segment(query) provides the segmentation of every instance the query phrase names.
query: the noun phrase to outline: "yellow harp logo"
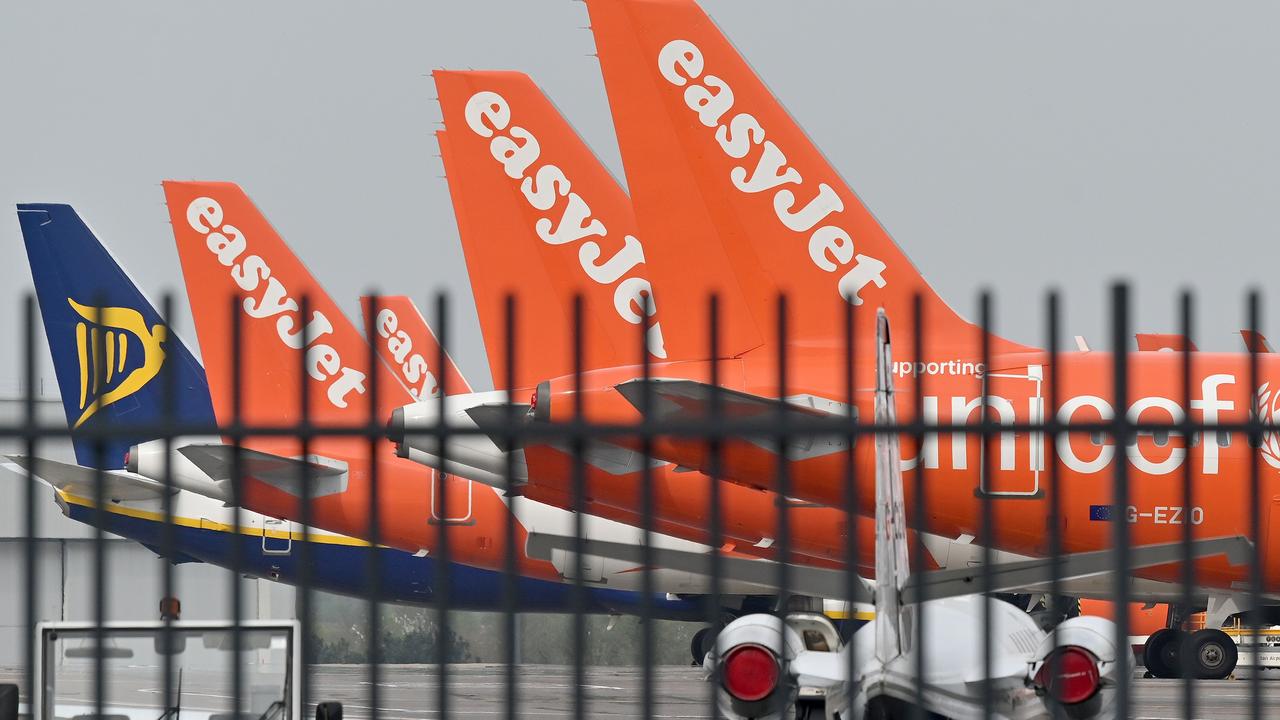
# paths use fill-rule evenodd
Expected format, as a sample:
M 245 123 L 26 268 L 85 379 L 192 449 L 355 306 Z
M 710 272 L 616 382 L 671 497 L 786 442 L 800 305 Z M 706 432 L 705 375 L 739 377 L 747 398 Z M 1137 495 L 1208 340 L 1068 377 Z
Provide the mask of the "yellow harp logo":
M 78 427 L 102 408 L 124 399 L 136 393 L 157 375 L 166 357 L 162 345 L 167 339 L 166 328 L 158 323 L 149 329 L 141 313 L 131 308 L 113 307 L 97 308 L 80 304 L 68 297 L 69 306 L 84 319 L 77 323 L 75 329 L 80 381 L 79 407 L 82 412 L 74 427 Z M 126 373 L 131 336 L 141 345 L 142 360 L 140 365 Z

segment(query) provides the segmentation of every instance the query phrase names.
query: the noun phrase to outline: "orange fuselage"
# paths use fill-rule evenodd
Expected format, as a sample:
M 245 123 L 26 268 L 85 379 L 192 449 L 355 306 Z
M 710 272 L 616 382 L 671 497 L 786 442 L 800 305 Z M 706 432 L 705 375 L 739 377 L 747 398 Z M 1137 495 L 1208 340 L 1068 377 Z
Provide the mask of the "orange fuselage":
M 992 433 L 985 441 L 978 432 L 925 434 L 923 450 L 913 437 L 903 436 L 904 481 L 908 504 L 923 503 L 927 531 L 951 537 L 963 534 L 984 538 L 982 502 L 989 497 L 994 521 L 990 536 L 995 549 L 1040 556 L 1050 552 L 1050 504 L 1056 482 L 1061 505 L 1059 524 L 1063 551 L 1076 552 L 1111 547 L 1117 521 L 1127 521 L 1132 546 L 1180 541 L 1188 525 L 1196 538 L 1246 536 L 1268 547 L 1280 545 L 1280 513 L 1273 522 L 1273 507 L 1280 509 L 1280 456 L 1271 451 L 1273 436 L 1265 432 L 1260 449 L 1252 447 L 1243 433 L 1197 431 L 1189 444 L 1178 432 L 1138 432 L 1123 451 L 1111 434 L 1079 430 L 1052 439 L 1039 432 Z M 1256 402 L 1263 420 L 1270 421 L 1273 407 L 1266 379 L 1280 376 L 1280 360 L 1259 355 L 1254 379 L 1249 355 L 1196 353 L 1192 357 L 1189 397 L 1183 397 L 1182 355 L 1175 353 L 1133 353 L 1128 356 L 1128 389 L 1118 404 L 1112 355 L 1095 352 L 1060 354 L 1053 369 L 1045 352 L 994 355 L 987 370 L 973 356 L 932 359 L 919 374 L 910 358 L 895 365 L 898 418 L 909 423 L 921 406 L 925 423 L 966 424 L 979 421 L 985 376 L 989 417 L 1006 424 L 1043 423 L 1052 404 L 1061 423 L 1095 424 L 1117 416 L 1120 404 L 1130 421 L 1153 424 L 1192 423 L 1244 424 Z M 680 466 L 706 471 L 719 461 L 719 476 L 739 484 L 837 508 L 845 507 L 850 453 L 842 448 L 789 461 L 782 489 L 778 458 L 767 442 L 737 437 L 725 441 L 714 459 L 704 438 L 657 437 L 651 453 Z M 719 378 L 723 387 L 766 398 L 808 394 L 840 402 L 849 400 L 840 353 L 802 352 L 790 364 L 788 385 L 780 392 L 773 358 L 750 354 L 720 362 Z M 641 375 L 639 367 L 597 370 L 581 376 L 584 417 L 600 423 L 633 423 L 640 413 L 614 388 Z M 858 511 L 871 515 L 874 507 L 874 465 L 869 435 L 864 435 L 852 452 Z M 1247 578 L 1249 569 L 1216 557 L 1197 561 L 1197 582 L 1224 589 Z M 852 400 L 859 418 L 871 418 L 873 372 L 870 360 L 858 364 Z M 574 414 L 573 377 L 551 380 L 551 420 L 567 420 Z M 675 363 L 650 367 L 652 377 L 709 381 L 710 363 Z M 659 516 L 691 512 L 673 506 L 705 504 L 706 492 L 664 494 L 657 498 Z M 1120 518 L 1114 516 L 1116 469 L 1127 471 L 1128 491 Z M 1174 582 L 1182 577 L 1176 565 L 1140 570 L 1141 577 Z M 1280 589 L 1280 565 L 1264 552 L 1266 589 Z M 544 475 L 530 462 L 531 483 L 564 483 L 563 471 Z M 1261 535 L 1255 539 L 1248 510 L 1250 501 L 1261 503 Z M 764 509 L 756 520 L 761 528 L 772 528 L 777 510 Z M 1250 498 L 1252 468 L 1259 468 L 1259 497 Z M 1191 498 L 1184 497 L 1183 479 L 1190 474 Z M 702 409 L 691 408 L 685 419 L 701 417 Z M 634 437 L 617 441 L 638 448 Z

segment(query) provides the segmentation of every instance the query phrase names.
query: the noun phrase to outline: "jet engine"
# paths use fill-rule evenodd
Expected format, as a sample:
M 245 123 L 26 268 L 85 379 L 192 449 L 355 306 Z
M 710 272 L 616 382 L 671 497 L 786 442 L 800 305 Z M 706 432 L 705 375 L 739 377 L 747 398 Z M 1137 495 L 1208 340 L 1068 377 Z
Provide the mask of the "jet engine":
M 1118 675 L 1132 671 L 1132 659 L 1129 651 L 1119 652 L 1115 642 L 1115 625 L 1109 620 L 1094 616 L 1078 616 L 1062 622 L 1044 636 L 1037 651 L 1030 673 L 1037 691 L 1045 703 L 1056 710 L 1055 716 L 1086 718 L 1110 715 L 1115 701 L 1115 683 Z

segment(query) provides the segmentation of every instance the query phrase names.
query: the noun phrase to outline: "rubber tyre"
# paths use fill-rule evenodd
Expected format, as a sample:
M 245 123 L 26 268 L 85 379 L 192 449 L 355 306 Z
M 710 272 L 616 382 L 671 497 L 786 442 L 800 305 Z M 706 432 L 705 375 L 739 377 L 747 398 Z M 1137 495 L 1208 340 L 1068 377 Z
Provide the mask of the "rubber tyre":
M 1186 635 L 1185 631 L 1169 628 L 1164 628 L 1150 635 L 1144 647 L 1143 654 L 1144 665 L 1154 677 L 1167 679 L 1182 677 L 1181 652 Z
M 698 630 L 692 637 L 690 641 L 690 650 L 694 666 L 701 666 L 707 653 L 712 649 L 711 644 L 711 633 L 712 629 L 709 627 L 705 627 Z
M 1201 679 L 1225 679 L 1234 672 L 1238 659 L 1238 649 L 1234 640 L 1220 629 L 1204 629 L 1196 632 L 1192 637 L 1190 661 L 1193 665 L 1195 676 Z

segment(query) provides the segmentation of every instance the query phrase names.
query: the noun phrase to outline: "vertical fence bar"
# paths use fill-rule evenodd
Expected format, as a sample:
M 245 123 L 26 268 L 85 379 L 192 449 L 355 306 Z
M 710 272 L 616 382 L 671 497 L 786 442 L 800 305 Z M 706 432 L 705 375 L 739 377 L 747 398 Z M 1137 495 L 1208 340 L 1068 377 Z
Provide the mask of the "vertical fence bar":
M 105 472 L 104 474 L 106 428 L 99 422 L 94 424 L 93 436 L 94 442 L 93 522 L 94 570 L 94 655 L 93 704 L 97 718 L 104 717 L 106 687 L 105 668 L 105 632 L 107 592 L 107 564 L 105 535 L 106 513 Z M 101 308 L 106 305 L 100 292 L 94 304 L 90 345 L 93 355 L 92 373 L 95 380 L 94 397 L 91 402 L 95 415 L 101 408 L 101 399 L 96 380 L 105 377 L 104 348 L 105 333 L 97 331 L 101 324 Z
M 912 372 L 912 389 L 914 394 L 912 423 L 919 429 L 913 434 L 917 449 L 914 489 L 915 497 L 912 510 L 912 522 L 914 526 L 914 541 L 910 551 L 909 562 L 912 574 L 918 577 L 926 571 L 924 537 L 927 530 L 927 493 L 925 477 L 924 449 L 926 421 L 923 414 L 923 372 Z M 926 362 L 924 322 L 922 296 L 918 293 L 912 293 L 911 322 L 912 351 L 915 362 Z M 926 676 L 928 659 L 921 639 L 916 644 L 916 672 L 914 716 L 920 717 L 924 716 L 924 680 Z M 917 605 L 916 618 L 916 638 L 923 638 L 926 631 L 926 604 L 922 602 Z
M 642 520 L 642 541 L 641 654 L 642 666 L 641 703 L 642 717 L 647 720 L 653 716 L 654 663 L 653 632 L 653 596 L 654 592 L 652 538 L 655 511 L 654 502 L 653 473 L 650 461 L 653 449 L 653 440 L 651 434 L 646 432 L 641 436 L 642 458 L 640 501 Z M 642 322 L 637 324 L 643 383 L 641 422 L 646 422 L 651 416 L 652 403 L 651 366 L 648 344 L 648 327 Z
M 1059 471 L 1056 455 L 1056 444 L 1060 436 L 1056 429 L 1046 434 L 1042 431 L 1039 442 L 1044 449 L 1043 456 L 1048 467 L 1049 499 L 1049 520 L 1048 524 L 1050 571 L 1050 592 L 1047 610 L 1053 625 L 1051 632 L 1051 647 L 1057 647 L 1057 626 L 1065 617 L 1067 612 L 1062 594 L 1062 501 Z M 1056 427 L 1056 414 L 1059 403 L 1059 382 L 1058 363 L 1060 352 L 1060 321 L 1059 296 L 1056 291 L 1050 291 L 1046 299 L 1046 345 L 1048 354 L 1045 381 L 1047 388 L 1047 409 L 1042 407 L 1039 420 L 1042 427 Z M 1053 676 L 1060 661 L 1056 653 L 1050 655 L 1050 675 Z
M 1261 720 L 1264 699 L 1261 686 L 1262 668 L 1260 661 L 1262 618 L 1263 568 L 1264 539 L 1261 529 L 1261 505 L 1263 501 L 1259 469 L 1260 453 L 1251 450 L 1260 444 L 1259 413 L 1248 413 L 1249 431 L 1246 435 L 1249 458 L 1249 532 L 1254 544 L 1251 555 L 1249 595 L 1250 619 L 1247 627 L 1253 635 L 1251 647 L 1253 670 L 1250 674 L 1250 715 L 1253 720 Z M 1260 311 L 1259 294 L 1256 289 L 1249 292 L 1247 298 L 1247 320 L 1251 336 L 1257 338 L 1260 332 Z M 1254 399 L 1259 383 L 1257 343 L 1252 341 L 1249 345 L 1249 374 L 1248 397 Z
M 449 437 L 446 410 L 446 399 L 449 392 L 446 368 L 448 361 L 448 297 L 443 291 L 436 296 L 438 347 L 437 366 L 440 370 L 439 380 L 437 442 L 441 470 L 434 471 L 434 477 L 443 516 L 436 524 L 438 556 L 435 573 L 435 585 L 438 634 L 436 653 L 438 686 L 437 713 L 440 718 L 449 718 L 448 675 L 448 660 L 450 648 L 449 629 L 449 616 L 452 590 L 449 569 L 450 556 L 448 522 L 448 475 L 443 469 L 448 467 L 448 447 Z
M 1181 407 L 1185 409 L 1181 421 L 1185 458 L 1180 476 L 1183 508 L 1187 518 L 1181 531 L 1182 577 L 1181 608 L 1171 608 L 1170 619 L 1174 620 L 1180 646 L 1183 707 L 1186 720 L 1194 719 L 1196 688 L 1194 666 L 1189 660 L 1192 652 L 1191 636 L 1186 627 L 1188 617 L 1194 602 L 1193 591 L 1195 582 L 1196 568 L 1193 558 L 1193 524 L 1188 517 L 1194 505 L 1195 491 L 1191 458 L 1193 446 L 1192 439 L 1197 433 L 1190 420 L 1192 384 L 1192 298 L 1189 291 L 1182 291 L 1179 301 L 1180 329 L 1183 340 L 1180 370 Z
M 856 446 L 859 439 L 859 421 L 856 364 L 857 339 L 856 322 L 857 318 L 856 305 L 847 301 L 842 303 L 844 312 L 843 335 L 845 356 L 842 371 L 845 388 L 847 447 L 845 454 L 844 494 L 845 532 L 845 576 L 846 616 L 844 630 L 841 634 L 849 659 L 845 670 L 847 679 L 850 683 L 855 676 L 858 662 L 852 635 L 857 624 L 857 611 L 855 599 L 861 586 L 859 575 L 860 562 L 858 529 L 859 521 L 858 474 L 856 463 Z
M 379 445 L 383 435 L 378 414 L 380 410 L 380 374 L 376 324 L 382 302 L 380 294 L 377 290 L 370 292 L 364 325 L 367 343 L 368 383 L 369 398 L 367 423 L 369 463 L 368 489 L 369 518 L 367 539 L 370 550 L 366 565 L 368 595 L 367 601 L 368 617 L 367 651 L 370 719 L 378 720 L 381 694 L 380 676 L 382 569 L 380 487 Z
M 777 298 L 776 314 L 777 364 L 778 424 L 775 438 L 777 451 L 777 527 L 778 615 L 783 624 L 783 634 L 779 639 L 781 670 L 780 678 L 788 678 L 790 660 L 785 639 L 785 624 L 790 602 L 789 590 L 791 553 L 790 524 L 790 446 L 791 442 L 787 406 L 789 349 L 787 345 L 788 331 L 788 297 L 781 293 Z
M 35 325 L 36 305 L 34 296 L 27 293 L 23 303 L 23 322 L 24 342 L 23 346 L 24 398 L 24 449 L 27 459 L 24 532 L 24 568 L 27 591 L 24 601 L 25 628 L 23 678 L 29 705 L 33 716 L 42 710 L 34 706 L 36 670 L 36 626 L 39 621 L 39 602 L 40 598 L 37 547 L 39 529 L 36 507 L 37 482 L 35 478 L 38 466 L 36 455 L 39 432 L 37 425 L 35 398 Z
M 521 501 L 518 493 L 514 492 L 513 483 L 516 474 L 515 461 L 515 448 L 525 445 L 525 438 L 517 436 L 518 424 L 514 403 L 509 394 L 515 391 L 516 375 L 517 306 L 515 296 L 507 294 L 504 301 L 505 313 L 505 379 L 504 386 L 509 393 L 506 418 L 507 428 L 506 440 L 508 451 L 505 458 L 505 493 L 508 500 L 508 507 L 504 517 L 504 628 L 505 643 L 504 647 L 506 716 L 510 720 L 517 718 L 518 682 L 517 670 L 519 638 L 516 618 L 518 597 L 518 574 L 516 536 L 517 503 Z
M 1116 411 L 1112 421 L 1113 441 L 1117 450 L 1114 461 L 1112 522 L 1114 551 L 1116 556 L 1114 581 L 1116 639 L 1117 652 L 1129 652 L 1129 622 L 1128 613 L 1130 574 L 1130 536 L 1127 509 L 1129 493 L 1128 462 L 1126 452 L 1131 435 L 1127 414 L 1129 387 L 1128 361 L 1129 317 L 1128 286 L 1118 282 L 1112 289 L 1112 313 L 1113 389 Z M 1117 717 L 1123 720 L 1130 716 L 1130 692 L 1131 680 L 1127 672 L 1118 672 L 1117 677 Z
M 174 488 L 172 475 L 173 469 L 172 455 L 174 438 L 172 433 L 164 433 L 163 438 L 164 457 L 163 466 L 163 487 L 162 508 L 163 520 L 161 544 L 162 550 L 162 584 L 163 602 L 167 604 L 170 598 L 176 597 L 172 559 L 175 555 L 176 544 L 173 499 Z M 171 701 L 173 693 L 173 613 L 162 607 L 163 627 L 161 641 L 164 651 L 161 658 L 162 674 L 163 703 L 165 711 L 179 704 Z M 162 414 L 165 427 L 172 428 L 175 422 L 176 376 L 171 362 L 163 362 L 161 366 L 163 387 Z M 173 296 L 166 292 L 162 299 L 162 322 L 166 328 L 167 337 L 175 337 L 173 318 Z
M 581 294 L 575 294 L 573 301 L 573 328 L 572 347 L 574 382 L 574 403 L 572 443 L 573 462 L 572 501 L 574 516 L 573 647 L 574 671 L 574 716 L 576 720 L 586 719 L 585 676 L 585 630 L 586 594 L 584 583 L 585 567 L 585 505 L 586 487 L 585 469 L 584 402 L 582 390 L 584 332 L 583 301 Z
M 233 439 L 233 461 L 231 490 L 232 536 L 234 541 L 232 545 L 230 596 L 233 629 L 232 642 L 232 652 L 230 656 L 232 710 L 237 718 L 242 709 L 243 672 L 242 667 L 242 603 L 244 540 L 242 536 L 243 470 L 243 437 L 237 433 Z M 236 294 L 232 294 L 229 310 L 232 324 L 233 406 L 234 424 L 238 427 L 243 424 L 243 348 L 242 299 Z
M 312 477 L 310 469 L 311 448 L 313 431 L 311 417 L 311 392 L 310 377 L 306 366 L 307 352 L 299 352 L 300 412 L 299 419 L 300 453 L 303 460 L 301 470 L 301 500 L 300 514 L 302 539 L 298 575 L 299 580 L 298 613 L 301 629 L 302 668 L 300 674 L 302 717 L 307 717 L 311 694 L 311 678 L 310 667 L 313 660 L 313 646 L 312 569 L 313 557 L 310 532 L 312 524 Z M 305 319 L 311 315 L 311 299 L 308 293 L 301 297 L 299 317 Z M 309 347 L 311 340 L 310 333 L 311 323 L 304 323 L 301 340 L 301 348 Z
M 712 638 L 711 649 L 715 674 L 709 683 L 708 704 L 710 717 L 719 717 L 718 696 L 720 684 L 720 669 L 717 638 L 722 628 L 722 613 L 721 580 L 722 568 L 721 547 L 724 543 L 721 509 L 721 455 L 723 446 L 719 432 L 723 418 L 720 386 L 720 307 L 718 294 L 713 293 L 708 297 L 709 345 L 711 394 L 709 408 L 709 419 L 712 432 L 708 433 L 708 465 L 710 532 L 711 551 L 709 560 L 710 592 L 706 610 L 708 617 L 708 635 Z
M 981 386 L 980 418 L 981 426 L 981 456 L 978 481 L 981 510 L 981 554 L 982 570 L 981 577 L 982 599 L 982 692 L 983 718 L 990 718 L 993 713 L 994 698 L 992 681 L 993 613 L 992 603 L 993 581 L 991 563 L 993 559 L 992 544 L 995 538 L 994 517 L 991 494 L 985 486 L 985 480 L 990 477 L 991 464 L 988 449 L 993 429 L 988 412 L 990 405 L 990 341 L 992 326 L 990 290 L 982 290 L 979 299 L 979 317 L 980 347 L 983 375 Z

